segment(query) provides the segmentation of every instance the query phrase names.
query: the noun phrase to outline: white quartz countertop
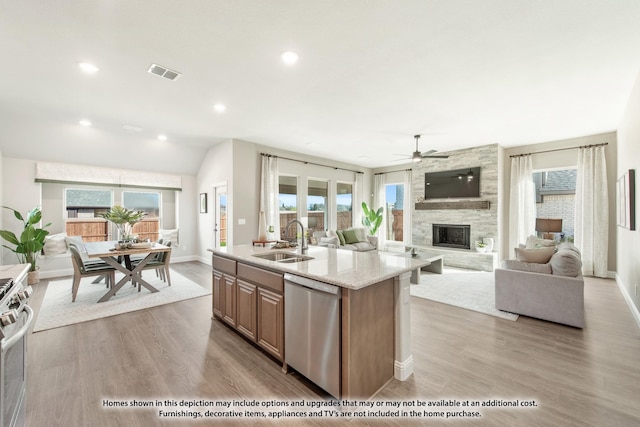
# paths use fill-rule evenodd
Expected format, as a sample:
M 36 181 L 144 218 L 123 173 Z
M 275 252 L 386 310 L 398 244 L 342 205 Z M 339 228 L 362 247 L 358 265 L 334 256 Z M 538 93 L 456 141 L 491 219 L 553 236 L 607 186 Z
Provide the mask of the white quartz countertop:
M 314 258 L 310 260 L 292 263 L 284 263 L 262 259 L 252 255 L 268 252 L 291 252 L 300 253 L 299 248 L 293 249 L 276 249 L 266 248 L 249 245 L 238 245 L 217 250 L 209 249 L 214 254 L 268 269 L 269 270 L 292 274 L 351 289 L 359 289 L 419 268 L 428 265 L 429 261 L 409 257 L 398 254 L 375 251 L 361 252 L 339 249 L 311 246 L 305 255 Z

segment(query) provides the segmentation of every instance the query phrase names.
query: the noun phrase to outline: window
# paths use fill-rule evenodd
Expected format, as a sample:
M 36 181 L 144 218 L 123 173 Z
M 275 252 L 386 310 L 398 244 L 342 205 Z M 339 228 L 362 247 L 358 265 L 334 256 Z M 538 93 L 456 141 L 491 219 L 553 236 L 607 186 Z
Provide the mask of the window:
M 80 189 L 76 188 L 66 188 L 64 193 L 65 195 L 65 210 L 66 214 L 65 225 L 65 231 L 68 236 L 81 236 L 84 242 L 103 241 L 109 240 L 109 229 L 107 221 L 99 216 L 107 212 L 112 205 L 113 198 L 113 194 L 111 190 Z
M 577 169 L 566 169 L 562 170 L 552 170 L 536 172 L 532 175 L 535 186 L 536 198 L 536 219 L 561 219 L 562 231 L 549 233 L 556 239 L 573 241 L 574 237 L 575 217 L 575 194 L 577 173 Z M 540 233 L 545 233 L 545 230 L 536 230 Z
M 353 206 L 353 185 L 345 183 L 337 183 L 337 187 L 336 208 L 337 212 L 336 216 L 337 222 L 337 229 L 345 229 L 353 226 L 352 214 Z
M 160 193 L 156 192 L 145 192 L 123 191 L 122 195 L 123 203 L 123 207 L 133 210 L 139 210 L 147 213 L 142 221 L 134 225 L 133 230 L 133 234 L 138 236 L 138 238 L 144 240 L 148 239 L 152 241 L 158 241 L 160 225 L 160 212 L 161 200 Z
M 68 188 L 65 192 L 66 208 L 67 218 L 98 218 L 102 214 L 107 212 L 112 205 L 113 194 L 111 190 L 78 189 Z
M 319 230 L 325 230 L 328 223 L 327 211 L 328 191 L 328 181 L 310 180 L 308 182 L 307 210 L 309 234 L 312 235 L 313 232 Z
M 280 216 L 280 234 L 283 239 L 286 235 L 285 230 L 285 226 L 291 221 L 297 218 L 297 178 L 289 176 L 279 176 L 279 194 Z
M 403 220 L 404 212 L 403 208 L 404 204 L 404 184 L 388 184 L 385 189 L 386 207 L 385 211 L 387 228 L 386 232 L 387 240 L 403 242 Z

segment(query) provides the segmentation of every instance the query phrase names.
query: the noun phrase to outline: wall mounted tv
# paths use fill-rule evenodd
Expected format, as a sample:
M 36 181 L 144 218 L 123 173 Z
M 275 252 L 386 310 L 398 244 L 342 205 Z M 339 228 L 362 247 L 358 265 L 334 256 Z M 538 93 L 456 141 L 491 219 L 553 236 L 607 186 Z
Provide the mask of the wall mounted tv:
M 440 172 L 435 172 L 425 173 L 425 199 L 448 198 L 475 198 L 480 197 L 480 167 L 472 167 L 463 169 L 451 170 Z

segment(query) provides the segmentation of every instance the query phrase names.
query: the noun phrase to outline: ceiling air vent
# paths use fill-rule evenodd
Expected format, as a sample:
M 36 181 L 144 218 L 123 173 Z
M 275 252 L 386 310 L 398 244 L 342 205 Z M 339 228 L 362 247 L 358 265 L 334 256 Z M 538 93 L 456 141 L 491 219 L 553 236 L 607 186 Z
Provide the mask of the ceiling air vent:
M 152 64 L 147 71 L 152 74 L 160 76 L 173 81 L 177 79 L 181 74 L 181 73 L 156 64 Z

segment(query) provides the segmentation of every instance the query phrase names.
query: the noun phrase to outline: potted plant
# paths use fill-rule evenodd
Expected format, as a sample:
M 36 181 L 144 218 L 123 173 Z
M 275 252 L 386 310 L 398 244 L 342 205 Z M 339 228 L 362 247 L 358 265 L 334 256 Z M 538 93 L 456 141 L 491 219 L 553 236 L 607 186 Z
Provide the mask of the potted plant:
M 477 241 L 475 244 L 477 253 L 478 252 L 485 252 L 486 250 L 486 244 L 482 241 Z
M 118 205 L 115 205 L 106 213 L 100 216 L 115 224 L 118 231 L 118 242 L 125 242 L 133 239 L 132 230 L 134 225 L 142 220 L 146 214 L 145 212 L 138 210 L 131 210 Z
M 362 207 L 364 215 L 362 222 L 363 225 L 368 228 L 370 235 L 375 236 L 376 233 L 382 222 L 383 216 L 383 207 L 379 208 L 375 211 L 367 206 L 366 202 L 362 202 Z
M 0 237 L 16 247 L 3 246 L 15 253 L 20 263 L 25 263 L 30 264 L 30 269 L 28 275 L 28 284 L 34 284 L 39 282 L 39 268 L 36 264 L 38 256 L 43 248 L 45 242 L 45 238 L 50 232 L 44 229 L 52 224 L 48 223 L 40 229 L 35 226 L 42 220 L 41 208 L 38 206 L 32 209 L 27 215 L 26 220 L 17 210 L 4 206 L 2 207 L 12 211 L 17 219 L 23 222 L 23 230 L 19 238 L 12 232 L 7 230 L 0 230 Z

